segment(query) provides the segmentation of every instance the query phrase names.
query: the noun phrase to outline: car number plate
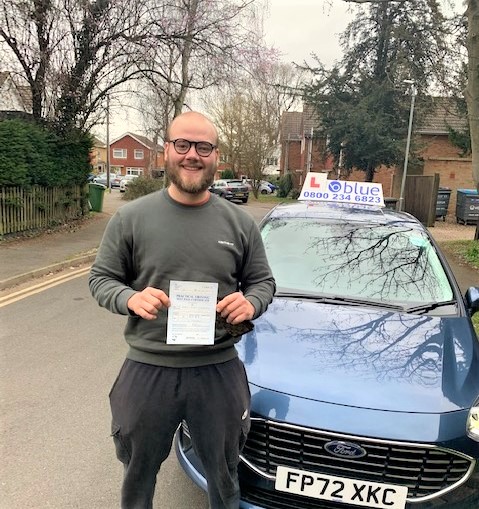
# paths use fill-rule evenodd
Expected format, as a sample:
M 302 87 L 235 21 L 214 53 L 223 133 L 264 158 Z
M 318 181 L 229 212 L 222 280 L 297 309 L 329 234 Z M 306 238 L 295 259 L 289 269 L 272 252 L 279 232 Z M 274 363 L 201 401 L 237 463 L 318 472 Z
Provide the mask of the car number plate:
M 404 509 L 406 504 L 407 487 L 357 480 L 334 476 L 325 475 L 291 468 L 280 466 L 277 469 L 275 486 L 276 490 L 323 500 L 334 501 L 352 505 L 384 509 Z

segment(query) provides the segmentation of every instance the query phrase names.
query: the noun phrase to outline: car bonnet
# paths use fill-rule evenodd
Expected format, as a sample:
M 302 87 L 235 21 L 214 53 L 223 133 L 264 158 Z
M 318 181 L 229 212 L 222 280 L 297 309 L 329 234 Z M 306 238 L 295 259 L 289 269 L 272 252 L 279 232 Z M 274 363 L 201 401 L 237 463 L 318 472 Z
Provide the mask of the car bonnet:
M 377 308 L 324 304 L 294 299 L 275 298 L 266 313 L 255 321 L 255 330 L 245 336 L 237 346 L 246 368 L 250 383 L 262 388 L 307 399 L 340 405 L 390 411 L 440 413 L 469 408 L 479 394 L 479 352 L 478 343 L 469 320 L 464 317 L 440 317 L 403 313 Z

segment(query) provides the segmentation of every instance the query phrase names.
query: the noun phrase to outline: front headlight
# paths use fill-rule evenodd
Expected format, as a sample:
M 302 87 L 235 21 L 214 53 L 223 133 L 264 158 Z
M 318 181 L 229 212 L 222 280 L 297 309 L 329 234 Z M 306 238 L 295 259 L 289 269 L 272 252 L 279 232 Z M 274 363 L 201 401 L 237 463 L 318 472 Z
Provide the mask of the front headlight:
M 474 406 L 470 409 L 467 421 L 466 427 L 467 435 L 472 439 L 479 442 L 479 401 L 476 401 Z

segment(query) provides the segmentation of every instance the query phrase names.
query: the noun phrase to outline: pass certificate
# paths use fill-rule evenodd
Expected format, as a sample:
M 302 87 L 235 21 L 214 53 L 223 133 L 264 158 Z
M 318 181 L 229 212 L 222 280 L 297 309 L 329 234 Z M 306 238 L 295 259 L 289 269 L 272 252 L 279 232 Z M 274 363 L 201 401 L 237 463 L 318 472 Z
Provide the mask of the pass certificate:
M 171 281 L 169 297 L 171 305 L 168 309 L 167 334 L 167 344 L 214 345 L 216 309 L 218 290 L 218 283 L 183 281 Z

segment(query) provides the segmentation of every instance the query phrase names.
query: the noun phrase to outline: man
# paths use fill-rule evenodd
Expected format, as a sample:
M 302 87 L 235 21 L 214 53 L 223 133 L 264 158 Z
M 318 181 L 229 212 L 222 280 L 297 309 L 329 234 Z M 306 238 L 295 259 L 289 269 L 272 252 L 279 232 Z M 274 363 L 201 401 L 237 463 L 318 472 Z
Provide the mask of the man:
M 175 344 L 167 340 L 168 317 L 173 309 L 169 294 L 171 281 L 211 283 L 218 284 L 216 311 L 231 326 L 255 319 L 265 311 L 274 294 L 275 286 L 258 229 L 251 217 L 238 206 L 211 194 L 208 189 L 214 178 L 219 157 L 217 130 L 207 118 L 196 112 L 187 112 L 177 117 L 169 126 L 165 148 L 166 170 L 171 183 L 168 188 L 135 200 L 120 208 L 109 222 L 90 275 L 89 283 L 92 294 L 102 306 L 115 313 L 129 315 L 124 335 L 130 350 L 111 391 L 112 433 L 118 458 L 125 466 L 121 503 L 123 509 L 146 509 L 152 507 L 156 477 L 162 463 L 169 454 L 176 428 L 183 419 L 187 422 L 195 449 L 205 468 L 210 509 L 232 509 L 239 507 L 239 489 L 237 471 L 240 451 L 249 430 L 249 412 L 250 396 L 244 368 L 233 345 L 240 339 L 229 334 L 219 319 L 216 325 L 213 344 Z

